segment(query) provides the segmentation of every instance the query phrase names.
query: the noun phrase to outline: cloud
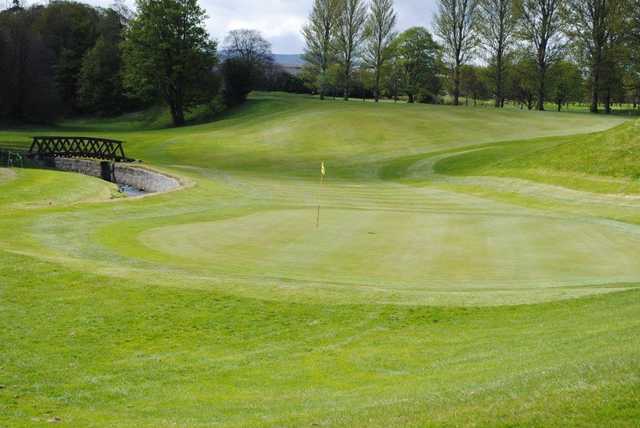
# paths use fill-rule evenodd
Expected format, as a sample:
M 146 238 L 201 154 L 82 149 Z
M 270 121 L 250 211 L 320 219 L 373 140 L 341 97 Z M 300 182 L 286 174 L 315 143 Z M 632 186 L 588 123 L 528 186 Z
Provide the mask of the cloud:
M 210 33 L 221 42 L 230 30 L 245 28 L 258 30 L 272 43 L 274 51 L 279 53 L 294 52 L 300 52 L 303 46 L 300 31 L 305 22 L 311 2 L 307 1 L 281 0 L 265 0 L 261 1 L 249 0 L 204 0 L 201 4 L 207 11 L 209 18 L 207 25 Z

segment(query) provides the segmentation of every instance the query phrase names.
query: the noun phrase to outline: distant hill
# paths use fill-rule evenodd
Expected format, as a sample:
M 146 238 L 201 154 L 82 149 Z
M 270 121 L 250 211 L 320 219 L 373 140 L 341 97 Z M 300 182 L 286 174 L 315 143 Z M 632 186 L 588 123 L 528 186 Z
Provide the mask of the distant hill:
M 301 67 L 304 63 L 304 61 L 301 54 L 273 54 L 274 62 L 284 67 Z

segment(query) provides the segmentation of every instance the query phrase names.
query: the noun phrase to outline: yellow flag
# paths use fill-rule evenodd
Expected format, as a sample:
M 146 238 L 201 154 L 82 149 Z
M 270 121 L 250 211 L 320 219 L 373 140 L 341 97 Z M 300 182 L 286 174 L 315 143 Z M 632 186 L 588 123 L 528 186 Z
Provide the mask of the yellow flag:
M 325 165 L 323 161 L 321 164 L 321 175 L 324 177 L 326 174 Z

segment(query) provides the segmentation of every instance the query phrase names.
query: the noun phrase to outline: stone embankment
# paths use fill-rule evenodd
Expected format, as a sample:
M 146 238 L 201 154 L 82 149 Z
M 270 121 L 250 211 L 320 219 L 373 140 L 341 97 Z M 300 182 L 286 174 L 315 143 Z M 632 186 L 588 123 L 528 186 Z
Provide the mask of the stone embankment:
M 63 158 L 55 158 L 44 161 L 38 161 L 43 167 L 52 168 L 59 170 L 79 173 L 100 178 L 117 184 L 123 186 L 127 186 L 141 191 L 145 193 L 155 193 L 171 191 L 181 186 L 180 181 L 173 177 L 136 165 L 125 163 L 117 163 L 106 161 L 100 161 L 85 159 Z

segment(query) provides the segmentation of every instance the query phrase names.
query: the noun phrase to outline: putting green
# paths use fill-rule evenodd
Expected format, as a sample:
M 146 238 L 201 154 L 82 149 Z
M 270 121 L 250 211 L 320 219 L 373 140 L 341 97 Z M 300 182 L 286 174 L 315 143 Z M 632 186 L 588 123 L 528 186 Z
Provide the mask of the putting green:
M 194 263 L 227 273 L 241 273 L 261 277 L 374 286 L 392 290 L 413 289 L 446 289 L 455 290 L 481 288 L 504 289 L 595 284 L 640 281 L 640 267 L 635 254 L 628 249 L 640 245 L 640 236 L 610 225 L 532 215 L 445 214 L 329 209 L 321 210 L 321 227 L 316 229 L 316 209 L 297 209 L 270 211 L 221 221 L 165 227 L 143 233 L 139 238 L 149 247 L 178 257 L 182 263 Z

